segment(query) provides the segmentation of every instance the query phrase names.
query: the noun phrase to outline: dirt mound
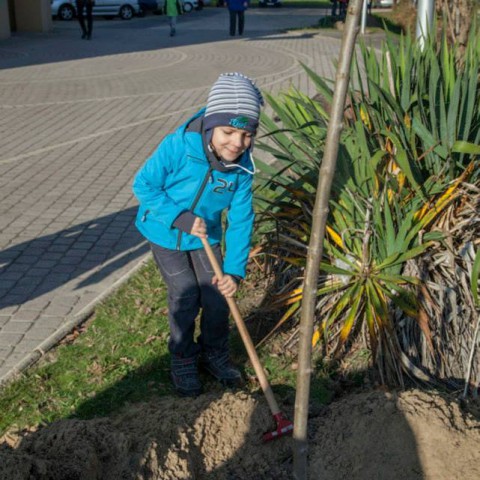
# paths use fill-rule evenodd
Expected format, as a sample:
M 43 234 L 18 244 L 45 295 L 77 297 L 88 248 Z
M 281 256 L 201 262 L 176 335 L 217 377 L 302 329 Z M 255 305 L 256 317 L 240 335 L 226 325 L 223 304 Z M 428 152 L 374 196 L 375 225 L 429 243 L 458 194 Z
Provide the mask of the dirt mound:
M 162 398 L 155 402 L 131 406 L 116 416 L 86 421 L 64 420 L 23 436 L 16 444 L 4 442 L 0 447 L 0 479 L 82 480 L 157 479 L 161 480 L 202 479 L 290 479 L 292 438 L 284 438 L 268 444 L 261 444 L 262 433 L 273 428 L 272 418 L 264 399 L 241 392 L 227 392 L 222 395 L 208 394 L 195 399 Z M 309 420 L 310 477 L 328 480 L 353 479 L 454 479 L 471 480 L 480 478 L 480 422 L 461 411 L 457 404 L 437 395 L 415 391 L 403 392 L 397 396 L 376 391 L 348 396 L 317 412 L 317 416 Z

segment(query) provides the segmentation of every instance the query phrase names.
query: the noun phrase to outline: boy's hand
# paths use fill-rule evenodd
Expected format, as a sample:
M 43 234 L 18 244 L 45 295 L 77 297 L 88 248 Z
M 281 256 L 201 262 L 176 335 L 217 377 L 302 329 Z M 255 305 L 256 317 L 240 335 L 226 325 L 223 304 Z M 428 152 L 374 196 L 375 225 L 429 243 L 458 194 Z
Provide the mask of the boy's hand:
M 231 275 L 225 274 L 221 280 L 218 280 L 217 276 L 212 277 L 212 284 L 217 285 L 220 292 L 226 297 L 233 297 L 236 292 L 238 287 L 236 282 Z
M 207 227 L 205 222 L 202 218 L 198 217 L 196 217 L 191 230 L 191 234 L 200 238 L 207 238 Z

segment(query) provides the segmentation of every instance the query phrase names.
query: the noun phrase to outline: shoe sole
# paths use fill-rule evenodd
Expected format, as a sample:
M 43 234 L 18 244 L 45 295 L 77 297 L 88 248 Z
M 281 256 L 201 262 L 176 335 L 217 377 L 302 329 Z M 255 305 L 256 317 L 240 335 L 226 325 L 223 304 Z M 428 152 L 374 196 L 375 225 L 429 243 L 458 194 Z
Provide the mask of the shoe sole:
M 239 377 L 234 379 L 226 379 L 219 377 L 209 369 L 207 365 L 203 363 L 198 364 L 202 369 L 213 377 L 224 386 L 227 387 L 232 388 L 236 387 L 241 386 L 244 384 L 243 378 Z
M 196 397 L 202 394 L 203 390 L 204 389 L 192 390 L 187 390 L 177 386 L 174 381 L 172 375 L 171 377 L 172 382 L 175 390 L 180 396 L 185 397 Z
M 194 391 L 196 392 L 190 391 L 184 391 L 175 387 L 175 390 L 179 396 L 184 397 L 189 397 L 191 398 L 200 396 L 202 393 L 202 391 Z

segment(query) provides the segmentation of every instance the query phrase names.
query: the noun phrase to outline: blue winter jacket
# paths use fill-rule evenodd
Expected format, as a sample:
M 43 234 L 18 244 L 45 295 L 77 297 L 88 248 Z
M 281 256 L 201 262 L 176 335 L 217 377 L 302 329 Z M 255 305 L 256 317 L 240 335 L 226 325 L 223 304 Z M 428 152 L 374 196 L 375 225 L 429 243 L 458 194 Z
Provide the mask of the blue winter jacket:
M 237 163 L 249 171 L 236 167 L 226 173 L 212 169 L 204 151 L 201 132 L 187 131 L 188 124 L 204 114 L 204 108 L 179 128 L 174 133 L 167 135 L 136 175 L 133 184 L 133 191 L 140 204 L 135 224 L 139 230 L 148 240 L 165 248 L 185 251 L 202 248 L 201 240 L 197 237 L 181 231 L 173 225 L 179 215 L 188 211 L 204 219 L 207 225 L 208 239 L 211 245 L 221 242 L 223 233 L 222 226 L 222 211 L 227 210 L 227 226 L 225 234 L 226 249 L 223 268 L 224 273 L 245 277 L 254 219 L 252 203 L 252 184 L 254 168 L 249 151 L 245 152 Z
M 245 0 L 226 0 L 227 6 L 230 11 L 239 12 L 245 11 L 248 7 L 249 3 L 249 1 Z

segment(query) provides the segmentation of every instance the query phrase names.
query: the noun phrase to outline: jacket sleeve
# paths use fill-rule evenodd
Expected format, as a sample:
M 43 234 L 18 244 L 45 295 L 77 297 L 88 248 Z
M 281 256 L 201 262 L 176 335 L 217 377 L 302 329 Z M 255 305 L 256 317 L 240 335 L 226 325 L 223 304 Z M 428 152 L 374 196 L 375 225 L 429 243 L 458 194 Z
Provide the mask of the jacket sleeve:
M 244 278 L 246 274 L 246 268 L 250 249 L 254 218 L 254 214 L 252 202 L 252 189 L 253 175 L 240 175 L 238 188 L 233 198 L 227 214 L 227 227 L 225 235 L 226 250 L 223 267 L 225 273 L 238 276 Z
M 133 191 L 142 206 L 158 221 L 171 228 L 176 218 L 185 211 L 185 208 L 178 205 L 168 194 L 167 187 L 167 177 L 172 174 L 177 167 L 177 160 L 182 157 L 182 153 L 176 148 L 173 136 L 169 135 L 162 142 L 157 149 L 145 163 L 136 175 L 133 184 Z

